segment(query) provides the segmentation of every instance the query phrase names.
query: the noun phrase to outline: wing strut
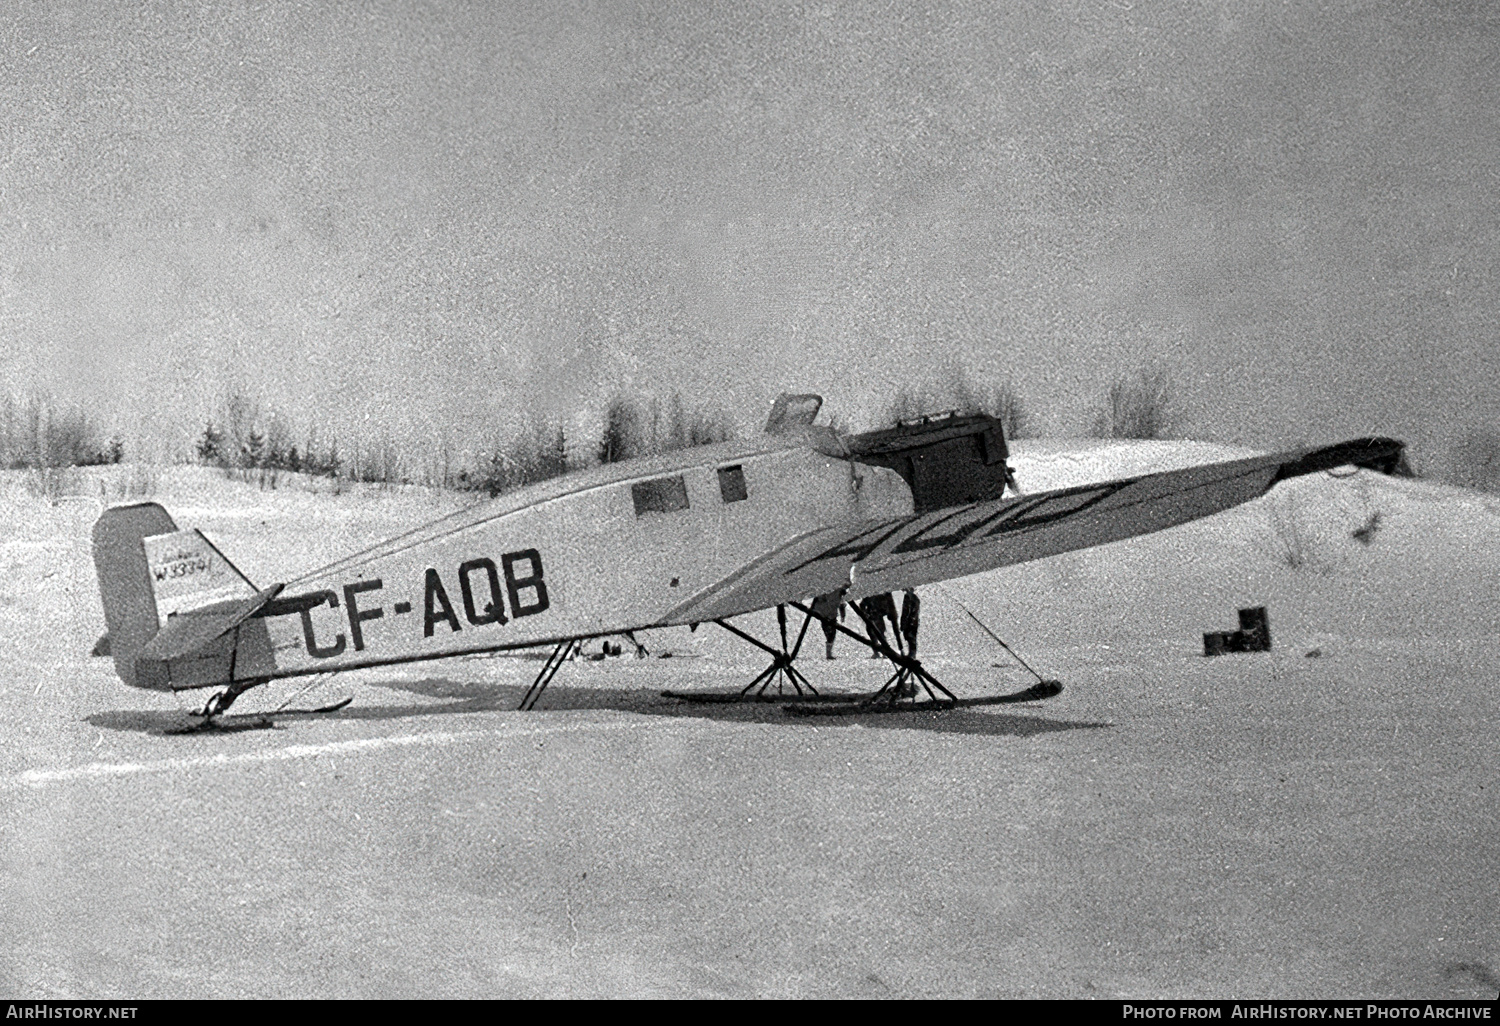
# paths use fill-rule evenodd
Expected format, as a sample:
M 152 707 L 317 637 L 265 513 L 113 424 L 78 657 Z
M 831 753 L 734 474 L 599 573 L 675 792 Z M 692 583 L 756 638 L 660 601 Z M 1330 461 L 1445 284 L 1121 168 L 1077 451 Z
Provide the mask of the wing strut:
M 1039 683 L 1046 684 L 1044 678 L 1036 671 L 1006 643 L 996 633 L 991 630 L 963 603 L 954 596 L 946 588 L 939 588 L 943 595 L 955 604 L 977 625 L 1003 649 L 1021 666 L 1035 677 Z

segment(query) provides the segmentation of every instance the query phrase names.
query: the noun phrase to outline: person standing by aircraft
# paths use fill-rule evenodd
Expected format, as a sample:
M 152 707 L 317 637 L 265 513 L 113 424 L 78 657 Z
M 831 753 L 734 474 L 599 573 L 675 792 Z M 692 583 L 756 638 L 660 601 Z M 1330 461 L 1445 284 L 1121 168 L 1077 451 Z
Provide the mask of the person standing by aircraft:
M 846 611 L 842 590 L 818 596 L 812 604 L 811 613 L 818 618 L 826 640 L 826 658 L 832 661 L 834 643 L 838 630 L 837 622 L 845 619 Z
M 893 643 L 899 651 L 901 647 L 901 640 L 899 630 L 898 609 L 894 597 L 888 592 L 879 596 L 883 613 L 890 626 Z
M 917 640 L 920 618 L 920 601 L 914 589 L 908 588 L 905 592 L 899 620 L 899 632 L 906 645 L 906 655 L 915 658 L 917 650 Z
M 899 621 L 899 633 L 904 642 L 907 656 L 914 659 L 916 655 L 920 615 L 920 601 L 914 589 L 909 588 L 905 590 Z M 916 697 L 916 682 L 908 675 L 903 678 L 899 691 L 900 697 Z
M 882 646 L 887 645 L 885 623 L 889 619 L 894 636 L 893 640 L 896 646 L 900 646 L 899 624 L 896 607 L 892 597 L 888 592 L 869 596 L 861 601 L 861 611 L 872 635 L 871 640 Z M 882 658 L 881 653 L 877 650 L 872 650 L 871 658 Z
M 834 644 L 838 630 L 836 622 L 830 618 L 821 621 L 826 643 L 826 660 L 834 660 Z M 837 608 L 837 618 L 842 621 L 846 615 L 846 608 L 844 603 L 840 602 Z

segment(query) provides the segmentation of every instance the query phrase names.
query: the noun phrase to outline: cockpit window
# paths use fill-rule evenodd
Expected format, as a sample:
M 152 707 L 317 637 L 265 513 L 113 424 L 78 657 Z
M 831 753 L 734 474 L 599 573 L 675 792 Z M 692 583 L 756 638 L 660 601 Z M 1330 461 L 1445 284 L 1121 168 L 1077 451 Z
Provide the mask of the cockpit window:
M 666 513 L 689 508 L 689 502 L 683 476 L 671 476 L 632 484 L 632 493 L 635 511 L 638 517 L 651 512 Z
M 738 465 L 719 468 L 717 473 L 723 502 L 730 503 L 745 500 L 748 496 L 742 467 Z

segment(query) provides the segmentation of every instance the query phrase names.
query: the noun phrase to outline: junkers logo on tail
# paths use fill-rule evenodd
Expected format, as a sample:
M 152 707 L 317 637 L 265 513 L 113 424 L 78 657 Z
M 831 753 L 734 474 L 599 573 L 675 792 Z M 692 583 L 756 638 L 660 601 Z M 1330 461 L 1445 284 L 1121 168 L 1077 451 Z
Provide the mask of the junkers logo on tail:
M 200 573 L 206 572 L 211 568 L 207 554 L 202 552 L 178 551 L 165 556 L 165 561 L 152 567 L 153 576 L 157 582 L 185 577 Z

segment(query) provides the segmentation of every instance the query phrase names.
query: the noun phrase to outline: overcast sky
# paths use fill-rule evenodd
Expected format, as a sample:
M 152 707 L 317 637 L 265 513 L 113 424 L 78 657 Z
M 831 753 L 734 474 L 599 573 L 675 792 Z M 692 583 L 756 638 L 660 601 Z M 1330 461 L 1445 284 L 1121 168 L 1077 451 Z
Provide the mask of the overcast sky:
M 1263 446 L 1387 432 L 1431 448 L 1466 421 L 1500 421 L 1500 10 L 1488 3 L 958 3 L 954 4 L 42 3 L 9 3 L 0 29 L 0 364 L 12 393 L 45 387 L 124 428 L 185 443 L 230 387 L 329 426 L 369 423 L 410 442 L 475 439 L 537 409 L 584 409 L 620 388 L 705 399 L 733 410 L 743 431 L 757 428 L 777 391 L 820 391 L 848 423 L 867 425 L 892 392 L 965 370 L 984 380 L 1010 376 L 1049 434 L 1078 434 L 1112 376 L 1155 358 L 1175 369 L 1189 435 Z

